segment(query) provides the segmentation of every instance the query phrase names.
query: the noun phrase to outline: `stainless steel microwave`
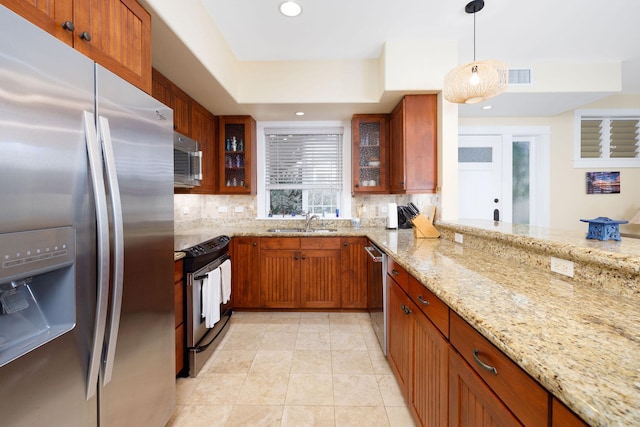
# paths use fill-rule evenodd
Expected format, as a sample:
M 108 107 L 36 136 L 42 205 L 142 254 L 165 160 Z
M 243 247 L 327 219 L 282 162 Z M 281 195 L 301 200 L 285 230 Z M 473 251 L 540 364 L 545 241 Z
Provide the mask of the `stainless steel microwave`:
M 174 187 L 190 188 L 201 185 L 202 175 L 202 153 L 198 142 L 184 135 L 174 132 Z

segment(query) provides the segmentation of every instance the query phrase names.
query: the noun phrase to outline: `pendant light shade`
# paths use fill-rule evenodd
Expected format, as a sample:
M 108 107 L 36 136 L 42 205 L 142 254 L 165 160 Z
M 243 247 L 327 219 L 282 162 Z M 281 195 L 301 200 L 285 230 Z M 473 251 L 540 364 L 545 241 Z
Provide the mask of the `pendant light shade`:
M 508 66 L 503 62 L 495 60 L 486 60 L 484 61 L 477 61 L 459 66 L 447 73 L 444 80 L 444 94 L 446 99 L 450 102 L 471 104 L 476 103 L 495 96 L 503 92 L 506 88 L 508 84 Z
M 481 10 L 484 6 L 484 0 L 474 0 L 466 5 L 465 10 L 467 13 L 474 14 L 474 61 L 470 63 L 459 66 L 448 72 L 444 80 L 443 90 L 445 99 L 454 103 L 463 103 L 470 104 L 479 102 L 495 96 L 503 92 L 506 88 L 508 84 L 508 67 L 506 63 L 496 60 L 490 60 L 476 61 L 475 30 L 475 13 Z

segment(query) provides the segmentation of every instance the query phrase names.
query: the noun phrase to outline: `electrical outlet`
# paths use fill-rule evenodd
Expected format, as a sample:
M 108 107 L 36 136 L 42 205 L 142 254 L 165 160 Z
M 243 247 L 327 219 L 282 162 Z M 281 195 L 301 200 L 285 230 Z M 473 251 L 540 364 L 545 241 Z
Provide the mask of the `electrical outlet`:
M 455 233 L 454 236 L 455 243 L 456 242 L 460 244 L 463 244 L 463 239 L 464 241 L 463 234 L 457 233 Z
M 226 213 L 228 210 L 227 211 L 227 206 L 219 206 L 218 208 L 218 212 L 222 213 Z
M 551 271 L 561 274 L 568 277 L 574 277 L 574 263 L 571 261 L 561 259 L 553 257 L 550 257 L 550 267 Z
M 244 212 L 244 207 L 242 206 L 237 206 L 234 208 L 234 212 L 239 213 Z

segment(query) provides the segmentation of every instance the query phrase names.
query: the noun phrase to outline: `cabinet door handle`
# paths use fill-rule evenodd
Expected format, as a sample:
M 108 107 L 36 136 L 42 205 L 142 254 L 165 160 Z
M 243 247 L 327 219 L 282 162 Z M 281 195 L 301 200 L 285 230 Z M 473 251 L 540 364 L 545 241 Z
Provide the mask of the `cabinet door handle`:
M 401 307 L 405 314 L 409 315 L 411 312 L 411 310 L 406 305 L 402 304 Z
M 306 258 L 307 257 L 303 255 L 302 258 L 302 260 L 305 260 Z
M 297 256 L 298 255 L 294 256 L 294 260 L 298 260 L 300 258 Z
M 473 352 L 473 357 L 475 361 L 479 366 L 495 375 L 499 374 L 498 373 L 496 368 L 483 362 L 479 357 L 479 351 L 476 347 Z
M 257 242 L 253 242 L 252 244 L 254 247 L 257 246 Z
M 81 33 L 80 32 L 79 38 L 83 40 L 89 42 L 87 41 L 91 41 L 91 36 L 89 32 L 85 31 Z
M 348 245 L 347 241 L 346 243 L 345 241 L 343 244 L 344 247 L 347 247 Z
M 420 303 L 424 305 L 430 305 L 429 301 L 424 299 L 423 299 L 422 295 L 419 295 L 418 298 L 417 298 Z
M 394 269 L 392 269 L 392 274 L 397 276 L 398 275 L 399 275 L 398 271 L 397 271 Z
M 74 24 L 70 21 L 66 21 L 62 23 L 62 28 L 67 31 L 72 32 L 76 29 L 75 28 Z

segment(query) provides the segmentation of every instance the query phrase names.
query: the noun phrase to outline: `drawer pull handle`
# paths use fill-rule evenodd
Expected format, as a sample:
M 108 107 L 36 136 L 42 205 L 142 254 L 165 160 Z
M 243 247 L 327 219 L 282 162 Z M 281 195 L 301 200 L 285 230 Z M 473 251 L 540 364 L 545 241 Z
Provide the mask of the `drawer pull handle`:
M 422 298 L 422 295 L 419 295 L 418 298 L 417 298 L 420 303 L 424 305 L 430 305 L 429 301 Z
M 484 369 L 494 374 L 495 375 L 499 374 L 498 373 L 496 368 L 485 363 L 479 358 L 478 353 L 479 355 L 479 351 L 476 347 L 473 352 L 473 357 L 477 364 L 483 368 Z
M 394 269 L 392 269 L 392 274 L 397 276 L 398 275 L 399 275 L 398 271 L 397 271 Z

